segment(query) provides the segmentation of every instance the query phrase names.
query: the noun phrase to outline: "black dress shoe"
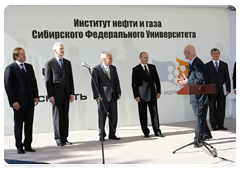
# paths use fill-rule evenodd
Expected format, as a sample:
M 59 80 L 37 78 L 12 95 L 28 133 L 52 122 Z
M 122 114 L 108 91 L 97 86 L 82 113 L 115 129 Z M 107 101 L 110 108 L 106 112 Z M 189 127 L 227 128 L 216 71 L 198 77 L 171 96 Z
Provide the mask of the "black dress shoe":
M 57 146 L 61 146 L 60 147 L 64 146 L 64 144 L 60 142 L 57 142 Z
M 223 126 L 219 126 L 218 129 L 225 130 L 229 130 Z
M 165 137 L 161 132 L 158 132 L 158 133 L 154 135 L 160 137 Z
M 202 140 L 203 140 L 203 141 L 212 139 L 212 136 L 204 136 Z
M 218 127 L 216 125 L 212 127 L 212 130 L 217 131 L 218 129 Z
M 22 149 L 17 149 L 18 154 L 25 154 L 25 151 Z
M 100 136 L 99 141 L 101 141 L 101 137 Z M 105 141 L 105 138 L 103 138 L 103 141 Z
M 201 143 L 195 142 L 194 144 L 194 148 L 199 148 L 204 145 Z
M 65 146 L 64 145 L 61 140 L 58 139 L 56 140 L 57 146 L 63 147 L 61 146 Z
M 149 138 L 149 135 L 148 134 L 143 136 L 146 138 Z
M 68 141 L 62 143 L 65 145 L 72 145 L 72 143 Z
M 27 148 L 25 146 L 25 151 L 28 152 L 34 152 L 36 151 L 32 148 L 31 147 Z
M 118 140 L 122 139 L 117 137 L 117 136 L 109 136 L 109 139 Z

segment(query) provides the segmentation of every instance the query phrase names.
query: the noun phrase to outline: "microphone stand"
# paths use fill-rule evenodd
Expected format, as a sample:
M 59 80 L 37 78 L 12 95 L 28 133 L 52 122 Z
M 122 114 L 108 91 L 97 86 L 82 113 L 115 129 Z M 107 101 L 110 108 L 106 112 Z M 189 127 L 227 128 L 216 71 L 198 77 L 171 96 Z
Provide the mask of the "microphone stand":
M 88 68 L 90 74 L 92 79 L 97 92 L 99 97 L 98 98 L 98 106 L 99 116 L 100 120 L 98 121 L 102 122 L 101 131 L 101 139 L 102 155 L 102 164 L 105 164 L 104 152 L 103 139 L 103 116 L 101 112 L 100 103 L 102 102 L 102 98 L 100 94 L 96 85 L 95 81 L 92 76 L 91 71 L 91 70 L 95 71 L 94 70 L 88 67 L 85 68 Z M 102 104 L 105 110 L 105 107 L 103 103 Z
M 103 137 L 104 125 L 103 118 L 103 114 L 101 110 L 101 103 L 102 105 L 102 106 L 106 115 L 107 115 L 109 119 L 109 114 L 108 115 L 105 107 L 105 106 L 103 102 L 103 98 L 102 98 L 98 89 L 95 81 L 92 76 L 91 71 L 91 70 L 94 71 L 95 71 L 95 70 L 88 67 L 85 68 L 88 68 L 90 74 L 95 88 L 97 92 L 99 97 L 98 98 L 98 106 L 99 118 L 100 118 L 99 122 L 103 122 L 100 124 L 102 124 L 100 128 L 102 129 L 100 129 L 101 133 L 101 138 L 102 154 L 102 161 L 103 163 L 101 164 L 105 164 L 104 152 Z M 108 127 L 113 129 L 113 126 L 110 120 L 110 118 L 109 121 L 110 127 Z
M 199 95 L 196 95 L 197 99 L 197 109 L 198 113 L 197 115 L 198 119 L 197 123 L 198 125 L 198 129 L 197 133 L 198 139 L 197 143 L 201 148 L 201 145 L 204 146 L 213 157 L 217 157 L 217 155 L 207 147 L 207 145 L 211 147 L 212 148 L 214 147 L 202 140 L 200 140 L 200 127 L 201 129 L 200 124 L 200 120 L 199 105 Z M 192 142 L 184 146 L 179 148 L 174 151 L 173 150 L 173 154 L 177 153 L 175 152 L 182 149 L 188 146 L 193 145 L 194 145 L 195 141 L 193 142 Z

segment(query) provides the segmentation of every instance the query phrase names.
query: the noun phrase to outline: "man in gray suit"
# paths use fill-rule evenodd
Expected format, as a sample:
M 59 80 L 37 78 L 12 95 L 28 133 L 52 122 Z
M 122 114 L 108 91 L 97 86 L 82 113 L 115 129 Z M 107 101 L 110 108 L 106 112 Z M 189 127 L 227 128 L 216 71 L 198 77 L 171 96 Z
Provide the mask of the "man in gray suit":
M 53 114 L 53 119 L 55 139 L 58 147 L 59 146 L 69 145 L 73 143 L 68 142 L 67 137 L 68 137 L 69 119 L 68 113 L 69 109 L 69 100 L 71 103 L 74 99 L 74 86 L 72 72 L 71 64 L 69 60 L 63 58 L 64 52 L 64 48 L 62 42 L 58 42 L 54 44 L 53 48 L 54 54 L 55 52 L 55 57 L 46 62 L 45 69 L 45 79 L 47 92 L 49 99 L 52 104 Z
M 98 90 L 100 94 L 103 99 L 103 103 L 105 107 L 107 112 L 109 112 L 109 139 L 119 140 L 121 138 L 119 138 L 115 135 L 116 131 L 117 123 L 117 101 L 121 96 L 121 92 L 119 80 L 117 72 L 116 67 L 112 65 L 113 58 L 112 57 L 112 53 L 109 51 L 105 51 L 101 53 L 101 55 L 102 63 L 98 65 L 93 68 L 92 77 L 96 83 Z M 104 128 L 106 119 L 106 114 L 104 109 L 101 104 L 100 106 L 101 114 L 99 113 L 99 136 L 101 140 L 101 136 L 103 133 L 103 140 L 106 135 Z M 93 95 L 94 99 L 98 102 L 98 93 L 94 85 L 92 79 L 92 85 Z M 101 120 L 100 116 L 103 116 Z

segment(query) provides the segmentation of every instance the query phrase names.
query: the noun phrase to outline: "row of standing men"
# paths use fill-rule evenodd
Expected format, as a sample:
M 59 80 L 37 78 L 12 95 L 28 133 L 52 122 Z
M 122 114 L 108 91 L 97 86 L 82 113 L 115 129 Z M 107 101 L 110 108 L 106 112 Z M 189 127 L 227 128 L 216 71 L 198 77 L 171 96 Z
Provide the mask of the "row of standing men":
M 32 131 L 34 112 L 34 107 L 39 103 L 38 94 L 38 90 L 37 83 L 32 65 L 25 62 L 26 60 L 26 55 L 23 48 L 15 48 L 13 51 L 13 58 L 14 62 L 6 67 L 4 74 L 4 80 L 5 88 L 8 98 L 10 107 L 12 107 L 14 112 L 14 133 L 17 153 L 23 154 L 26 152 L 35 152 L 31 145 L 32 141 Z M 50 60 L 46 62 L 45 69 L 45 79 L 47 94 L 52 105 L 54 133 L 54 138 L 56 141 L 57 146 L 71 145 L 72 143 L 67 140 L 69 128 L 69 118 L 68 113 L 69 109 L 69 105 L 74 99 L 74 85 L 72 71 L 71 62 L 63 57 L 64 53 L 64 45 L 60 42 L 53 44 L 53 49 L 55 56 Z M 141 63 L 132 69 L 132 87 L 134 98 L 138 102 L 139 118 L 144 137 L 148 138 L 150 131 L 147 125 L 147 105 L 149 108 L 152 125 L 155 136 L 164 137 L 160 129 L 157 104 L 157 100 L 161 95 L 161 86 L 159 77 L 155 66 L 148 63 L 148 52 L 141 52 L 139 58 Z M 117 100 L 121 98 L 121 91 L 120 84 L 116 68 L 112 63 L 113 60 L 111 51 L 105 51 L 101 53 L 102 63 L 93 68 L 92 75 L 92 87 L 94 99 L 99 103 L 97 89 L 102 97 L 109 119 L 109 139 L 120 140 L 116 135 L 117 119 Z M 210 111 L 210 120 L 213 130 L 221 129 L 228 130 L 223 126 L 223 122 L 225 115 L 225 104 L 226 98 L 221 92 L 222 83 L 226 82 L 227 91 L 230 92 L 230 82 L 227 64 L 219 60 L 220 53 L 218 49 L 219 56 L 211 51 L 214 62 L 217 58 L 218 64 L 218 72 L 214 71 L 211 67 L 215 68 L 212 61 L 203 66 L 206 69 L 204 73 L 208 73 L 205 82 L 217 84 L 217 92 L 214 96 L 209 105 Z M 107 114 L 105 114 L 105 111 L 101 105 L 99 114 L 102 113 L 102 116 L 99 115 L 99 137 L 103 136 L 103 141 L 106 134 L 104 128 Z M 201 133 L 201 140 L 211 139 L 212 137 L 206 123 L 206 106 L 209 102 L 206 99 L 204 104 L 204 115 L 201 119 L 205 120 L 202 130 L 208 129 L 208 135 Z M 194 46 L 187 46 L 184 55 L 191 61 L 196 57 Z M 188 85 L 182 83 L 192 78 L 193 70 L 188 79 L 186 77 L 176 82 L 181 85 Z M 24 124 L 24 141 L 22 141 L 22 136 L 23 122 Z M 194 110 L 194 99 L 190 99 Z M 216 108 L 216 103 L 222 103 L 220 107 Z M 96 82 L 97 90 L 93 84 L 93 79 Z M 196 135 L 194 140 L 198 140 Z M 198 57 L 194 61 L 195 63 L 198 59 Z M 202 80 L 197 83 L 201 84 Z M 193 58 L 188 56 L 194 56 Z

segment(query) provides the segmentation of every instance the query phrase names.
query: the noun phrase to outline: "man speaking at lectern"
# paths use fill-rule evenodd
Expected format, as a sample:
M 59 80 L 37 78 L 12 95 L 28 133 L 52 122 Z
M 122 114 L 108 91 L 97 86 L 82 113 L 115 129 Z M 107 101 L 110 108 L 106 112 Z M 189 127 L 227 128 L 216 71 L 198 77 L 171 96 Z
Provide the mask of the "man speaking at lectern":
M 184 77 L 180 78 L 182 79 L 177 80 L 177 83 L 182 86 L 191 85 L 195 85 L 208 84 L 208 79 L 207 70 L 204 64 L 196 55 L 195 49 L 194 46 L 190 45 L 184 48 L 184 54 L 186 58 L 186 59 L 190 60 L 190 65 L 189 74 L 188 78 Z M 196 148 L 200 147 L 199 143 L 196 141 L 207 140 L 208 140 L 212 138 L 211 132 L 210 131 L 207 125 L 206 119 L 208 106 L 209 102 L 209 95 L 207 94 L 200 94 L 199 97 L 198 104 L 199 102 L 200 126 L 199 128 L 197 123 L 196 124 L 194 142 L 195 140 L 194 147 L 197 147 Z M 190 102 L 192 106 L 196 118 L 196 122 L 198 123 L 198 118 L 197 113 L 198 115 L 197 104 L 197 100 L 196 95 L 190 95 Z M 197 134 L 198 130 L 200 130 L 199 137 Z

